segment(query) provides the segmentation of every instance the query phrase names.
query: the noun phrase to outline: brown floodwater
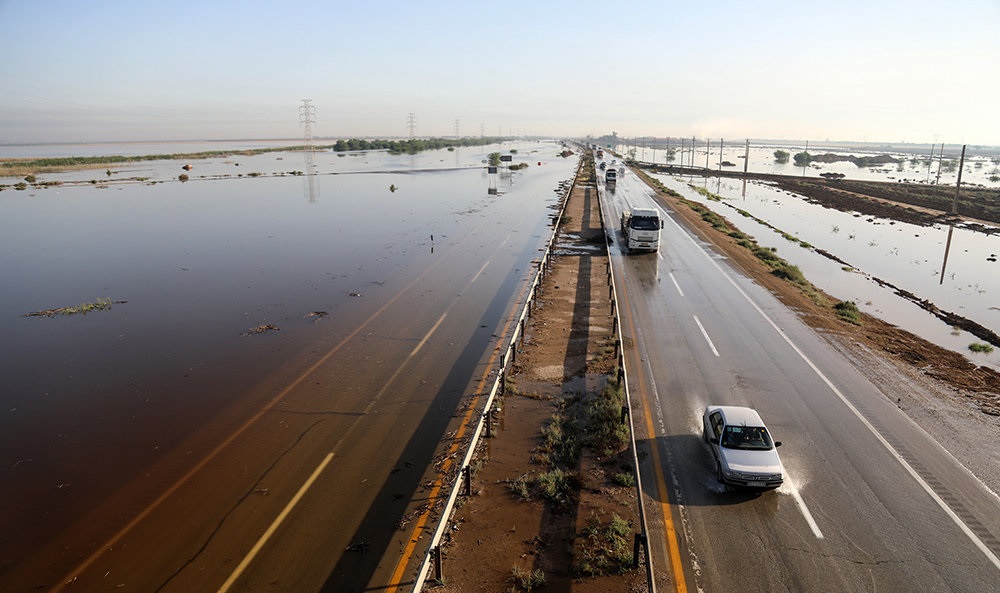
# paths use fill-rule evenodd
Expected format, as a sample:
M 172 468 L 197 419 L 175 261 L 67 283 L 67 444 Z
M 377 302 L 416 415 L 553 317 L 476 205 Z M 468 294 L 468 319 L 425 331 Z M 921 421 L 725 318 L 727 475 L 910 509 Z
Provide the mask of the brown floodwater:
M 0 269 L 4 277 L 0 298 L 0 398 L 1 530 L 21 534 L 0 546 L 1 562 L 11 567 L 203 427 L 222 415 L 249 416 L 261 402 L 246 400 L 258 384 L 280 368 L 294 365 L 344 336 L 446 254 L 450 259 L 440 286 L 447 287 L 448 269 L 457 277 L 476 270 L 502 245 L 512 253 L 508 272 L 494 282 L 497 293 L 477 299 L 482 312 L 463 315 L 490 329 L 500 325 L 549 233 L 549 216 L 561 183 L 571 178 L 576 160 L 557 157 L 558 144 L 522 143 L 405 155 L 370 153 L 355 155 L 280 153 L 193 162 L 187 183 L 178 182 L 181 161 L 153 161 L 117 170 L 51 175 L 63 181 L 84 180 L 81 184 L 0 193 Z M 490 177 L 481 164 L 488 152 L 512 149 L 531 167 L 521 172 Z M 32 312 L 90 302 L 111 298 L 111 309 L 50 317 L 26 316 Z M 410 298 L 439 298 L 428 293 Z

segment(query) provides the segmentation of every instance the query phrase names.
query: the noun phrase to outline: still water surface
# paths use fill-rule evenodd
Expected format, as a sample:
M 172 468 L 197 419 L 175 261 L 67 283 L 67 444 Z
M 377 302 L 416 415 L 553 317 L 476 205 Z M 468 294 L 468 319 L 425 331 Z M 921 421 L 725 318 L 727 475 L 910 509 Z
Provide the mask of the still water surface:
M 875 277 L 932 302 L 941 309 L 956 313 L 1000 334 L 1000 234 L 988 235 L 959 227 L 955 228 L 943 283 L 940 278 L 949 227 L 923 227 L 826 208 L 762 182 L 748 182 L 744 198 L 742 181 L 734 179 L 681 178 L 663 175 L 655 176 L 667 186 L 721 214 L 764 246 L 776 248 L 778 255 L 800 268 L 809 280 L 837 299 L 854 301 L 859 308 L 945 347 L 961 353 L 977 364 L 986 364 L 1000 370 L 1000 348 L 991 354 L 971 353 L 967 345 L 981 340 L 970 334 L 954 330 L 916 305 L 876 282 Z M 736 209 L 742 210 L 784 232 L 836 256 L 850 265 L 851 269 L 783 237 L 775 230 L 739 214 Z M 725 198 L 723 202 L 710 201 L 690 188 L 693 183 Z

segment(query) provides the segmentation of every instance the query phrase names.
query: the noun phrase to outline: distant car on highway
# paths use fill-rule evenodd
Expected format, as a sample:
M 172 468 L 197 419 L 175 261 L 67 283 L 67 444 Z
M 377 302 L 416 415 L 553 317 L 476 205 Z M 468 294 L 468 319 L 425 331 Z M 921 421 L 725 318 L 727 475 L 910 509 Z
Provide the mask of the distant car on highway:
M 718 479 L 723 484 L 755 488 L 776 488 L 783 483 L 783 469 L 776 449 L 782 442 L 774 442 L 762 419 L 755 410 L 745 407 L 708 405 L 703 413 L 703 435 L 715 458 Z

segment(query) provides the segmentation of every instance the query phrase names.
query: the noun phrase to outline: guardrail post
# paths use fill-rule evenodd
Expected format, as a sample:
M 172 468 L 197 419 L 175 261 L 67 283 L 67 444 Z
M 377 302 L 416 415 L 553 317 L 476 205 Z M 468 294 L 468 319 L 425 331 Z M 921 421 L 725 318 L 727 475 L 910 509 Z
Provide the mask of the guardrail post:
M 621 420 L 620 422 L 624 424 L 627 421 L 629 409 L 627 405 L 622 405 L 621 410 Z
M 613 325 L 612 332 L 613 334 L 617 334 L 618 330 L 618 317 L 614 315 L 613 320 Z
M 433 550 L 435 571 L 435 579 L 439 582 L 443 581 L 444 576 L 443 573 L 443 560 L 442 558 L 443 554 L 440 546 L 436 546 Z
M 634 569 L 638 568 L 639 564 L 640 553 L 643 546 L 646 545 L 646 538 L 645 534 L 635 533 L 632 565 L 633 570 Z
M 483 415 L 483 419 L 485 423 L 486 433 L 487 438 L 493 438 L 493 416 L 491 410 L 487 410 Z
M 467 496 L 471 496 L 472 491 L 471 486 L 471 470 L 470 466 L 466 466 L 462 468 L 463 490 L 463 495 Z

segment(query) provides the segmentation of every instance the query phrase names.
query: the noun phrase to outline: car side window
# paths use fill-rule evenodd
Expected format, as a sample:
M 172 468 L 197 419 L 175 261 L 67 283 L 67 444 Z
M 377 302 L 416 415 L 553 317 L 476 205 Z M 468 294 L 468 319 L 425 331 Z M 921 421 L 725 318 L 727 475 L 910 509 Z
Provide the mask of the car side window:
M 723 422 L 721 413 L 715 411 L 710 417 L 710 421 L 712 428 L 714 437 L 713 440 L 718 441 L 722 434 L 723 428 Z

